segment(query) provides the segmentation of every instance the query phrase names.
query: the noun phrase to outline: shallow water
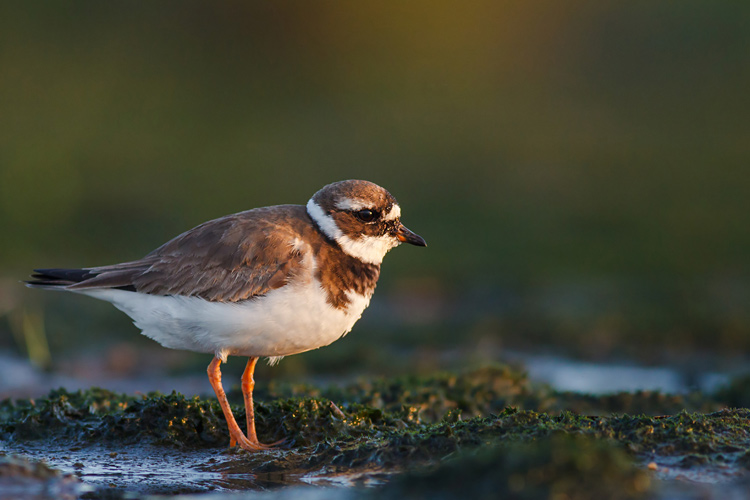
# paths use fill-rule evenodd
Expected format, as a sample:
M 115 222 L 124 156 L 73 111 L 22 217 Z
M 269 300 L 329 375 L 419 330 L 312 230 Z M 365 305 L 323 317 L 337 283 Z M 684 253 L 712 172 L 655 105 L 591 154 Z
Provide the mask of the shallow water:
M 184 450 L 148 445 L 117 446 L 114 452 L 112 445 L 99 445 L 66 447 L 47 443 L 37 443 L 9 447 L 8 451 L 44 461 L 51 466 L 66 473 L 72 473 L 92 486 L 119 489 L 142 494 L 168 494 L 231 490 L 264 490 L 287 485 L 304 484 L 298 476 L 280 474 L 270 475 L 256 474 L 233 467 L 233 458 L 228 452 L 221 450 Z
M 7 445 L 4 451 L 39 460 L 64 473 L 74 475 L 89 487 L 83 491 L 100 491 L 107 490 L 134 498 L 155 495 L 200 495 L 201 499 L 215 498 L 205 493 L 225 493 L 227 498 L 236 498 L 232 492 L 266 492 L 290 489 L 298 494 L 306 492 L 301 498 L 317 498 L 318 491 L 331 493 L 331 489 L 377 486 L 385 483 L 385 474 L 378 472 L 328 473 L 324 470 L 292 473 L 252 471 L 243 452 L 235 452 L 227 449 L 187 450 L 149 445 L 114 446 L 110 445 L 66 446 L 42 442 Z M 269 451 L 265 455 L 282 456 L 286 451 Z M 3 490 L 0 486 L 0 498 L 4 498 Z M 56 498 L 43 495 L 38 498 Z
M 185 450 L 146 445 L 119 446 L 116 451 L 106 445 L 75 446 L 69 447 L 44 443 L 6 446 L 5 451 L 44 461 L 52 467 L 80 478 L 84 483 L 79 492 L 94 491 L 95 498 L 106 493 L 111 498 L 143 498 L 155 495 L 165 495 L 182 500 L 192 499 L 211 500 L 279 498 L 293 498 L 305 500 L 328 499 L 347 499 L 361 496 L 361 489 L 386 484 L 389 475 L 379 471 L 327 474 L 325 470 L 290 473 L 261 473 L 250 471 L 244 454 L 222 449 L 200 450 Z M 725 467 L 708 464 L 700 467 L 683 467 L 680 462 L 685 458 L 677 456 L 641 460 L 642 467 L 651 469 L 657 482 L 656 499 L 721 499 L 746 498 L 745 468 Z M 23 489 L 12 491 L 0 487 L 0 498 L 16 498 L 21 491 L 25 495 L 38 490 L 42 491 L 33 498 L 45 500 L 59 497 L 54 490 L 45 490 L 29 484 Z M 283 454 L 283 451 L 273 451 L 268 454 Z
M 547 383 L 556 390 L 576 392 L 599 395 L 619 392 L 656 391 L 671 394 L 681 394 L 695 390 L 710 394 L 731 380 L 730 374 L 715 372 L 695 372 L 686 373 L 673 367 L 659 366 L 653 367 L 624 363 L 600 363 L 586 362 L 558 356 L 511 353 L 507 355 L 507 359 L 521 362 L 532 381 Z

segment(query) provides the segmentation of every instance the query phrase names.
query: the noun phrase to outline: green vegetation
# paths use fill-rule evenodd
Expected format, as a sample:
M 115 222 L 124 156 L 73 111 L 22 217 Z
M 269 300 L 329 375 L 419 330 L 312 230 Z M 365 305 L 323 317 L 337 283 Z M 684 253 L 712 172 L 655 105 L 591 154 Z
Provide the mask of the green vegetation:
M 697 394 L 682 397 L 643 393 L 598 397 L 558 392 L 530 385 L 523 374 L 505 366 L 494 366 L 472 371 L 363 381 L 343 387 L 320 387 L 277 384 L 259 387 L 255 413 L 259 436 L 263 442 L 283 441 L 275 451 L 259 453 L 228 450 L 231 464 L 221 463 L 221 470 L 250 471 L 254 474 L 297 476 L 307 474 L 396 474 L 386 487 L 388 492 L 426 498 L 470 487 L 478 498 L 489 498 L 488 492 L 503 491 L 515 498 L 547 498 L 554 493 L 589 499 L 618 493 L 621 498 L 637 498 L 649 493 L 651 478 L 644 463 L 666 461 L 688 470 L 711 466 L 744 470 L 750 456 L 749 409 L 727 409 L 724 402 Z M 61 388 L 38 400 L 0 401 L 0 438 L 12 447 L 24 443 L 60 443 L 77 449 L 102 445 L 115 449 L 137 446 L 175 447 L 188 456 L 203 450 L 226 450 L 229 440 L 222 412 L 214 398 L 187 398 L 179 394 L 131 396 L 95 388 L 71 393 Z M 241 393 L 229 393 L 239 423 L 244 423 Z M 730 394 L 748 381 L 737 380 Z
M 637 394 L 596 398 L 531 389 L 523 376 L 502 366 L 455 375 L 443 373 L 430 377 L 408 377 L 362 383 L 343 388 L 316 389 L 307 387 L 288 387 L 282 390 L 267 390 L 266 394 L 297 393 L 295 397 L 282 397 L 258 403 L 256 417 L 260 439 L 270 442 L 284 439 L 280 454 L 249 454 L 246 459 L 267 471 L 326 467 L 346 470 L 375 467 L 396 470 L 435 463 L 457 451 L 483 446 L 532 441 L 559 434 L 582 435 L 619 443 L 637 456 L 661 456 L 682 455 L 731 462 L 750 450 L 750 439 L 746 427 L 750 412 L 742 409 L 697 413 L 682 411 L 670 416 L 658 416 L 690 402 L 684 398 Z M 186 398 L 179 394 L 133 397 L 98 389 L 69 393 L 61 388 L 42 399 L 0 402 L 0 436 L 6 440 L 66 440 L 84 444 L 99 441 L 128 444 L 148 442 L 185 448 L 225 447 L 229 440 L 222 414 L 215 399 Z M 583 408 L 610 407 L 597 417 L 561 410 L 578 404 Z M 633 407 L 635 401 L 653 416 L 618 413 Z M 704 397 L 702 407 L 716 409 L 723 405 Z M 243 421 L 242 405 L 234 407 L 238 420 Z M 326 396 L 335 395 L 335 403 Z

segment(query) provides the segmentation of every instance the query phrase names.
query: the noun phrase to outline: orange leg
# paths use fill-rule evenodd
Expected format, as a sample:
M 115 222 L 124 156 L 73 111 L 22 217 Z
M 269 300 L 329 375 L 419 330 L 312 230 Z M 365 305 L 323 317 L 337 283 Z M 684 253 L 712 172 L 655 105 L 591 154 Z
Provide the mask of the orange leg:
M 237 423 L 233 415 L 221 383 L 221 374 L 220 370 L 221 360 L 218 358 L 214 358 L 208 367 L 207 371 L 209 380 L 214 390 L 225 417 L 230 435 L 230 446 L 237 444 L 243 449 L 249 451 L 255 451 L 267 449 L 268 447 L 258 442 L 256 437 L 254 441 L 249 440 L 242 432 Z M 254 425 L 253 427 L 253 435 L 254 433 Z
M 244 398 L 246 411 L 247 427 L 247 438 L 252 442 L 259 444 L 256 433 L 254 418 L 254 409 L 252 393 L 255 385 L 253 376 L 258 357 L 249 357 L 245 370 L 243 373 L 241 386 Z
M 256 433 L 254 417 L 254 410 L 253 397 L 252 393 L 255 385 L 253 376 L 258 357 L 250 357 L 243 373 L 241 386 L 244 398 L 246 410 L 247 428 L 247 437 L 249 441 L 263 449 L 275 449 L 273 447 L 286 441 L 283 439 L 270 444 L 264 444 L 259 442 Z

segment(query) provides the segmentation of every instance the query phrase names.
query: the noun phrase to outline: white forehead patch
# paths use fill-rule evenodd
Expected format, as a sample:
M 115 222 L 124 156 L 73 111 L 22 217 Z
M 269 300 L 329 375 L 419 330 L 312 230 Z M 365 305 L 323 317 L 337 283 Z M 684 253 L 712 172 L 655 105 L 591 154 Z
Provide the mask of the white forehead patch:
M 336 202 L 336 208 L 343 210 L 351 210 L 355 211 L 360 210 L 366 208 L 370 208 L 366 204 L 359 200 L 348 198 L 344 198 Z
M 310 198 L 306 207 L 308 213 L 325 235 L 336 241 L 345 253 L 366 263 L 380 265 L 385 254 L 391 249 L 399 245 L 400 241 L 395 237 L 390 235 L 376 236 L 362 236 L 358 238 L 351 238 L 343 233 L 331 216 L 326 214 L 314 200 Z M 393 208 L 388 214 L 394 213 Z
M 401 210 L 399 205 L 395 203 L 394 203 L 391 208 L 389 212 L 384 216 L 385 220 L 389 221 L 399 219 L 401 215 Z

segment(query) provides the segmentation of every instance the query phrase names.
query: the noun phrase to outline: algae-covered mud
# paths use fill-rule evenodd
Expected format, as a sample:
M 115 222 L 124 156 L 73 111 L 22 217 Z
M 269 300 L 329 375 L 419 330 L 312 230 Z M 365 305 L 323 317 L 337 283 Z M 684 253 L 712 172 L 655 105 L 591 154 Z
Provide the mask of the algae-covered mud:
M 24 476 L 38 498 L 59 498 L 62 492 L 70 498 L 137 498 L 154 494 L 217 493 L 240 490 L 253 497 L 270 488 L 279 493 L 317 495 L 321 487 L 352 486 L 325 490 L 327 498 L 385 494 L 421 498 L 447 498 L 456 496 L 526 498 L 619 498 L 668 497 L 687 481 L 739 488 L 750 463 L 750 410 L 729 408 L 745 401 L 747 382 L 741 380 L 715 396 L 641 393 L 593 397 L 532 386 L 522 373 L 501 365 L 458 374 L 442 373 L 429 376 L 366 380 L 344 387 L 271 385 L 257 390 L 256 421 L 260 439 L 266 442 L 283 441 L 275 451 L 249 453 L 227 449 L 229 439 L 221 410 L 213 398 L 187 398 L 179 394 L 123 395 L 99 389 L 70 393 L 61 389 L 38 399 L 0 402 L 0 435 L 3 445 L 0 466 L 0 495 Z M 238 420 L 243 422 L 241 393 L 230 393 Z M 27 469 L 8 467 L 4 463 L 25 463 Z M 18 471 L 36 469 L 52 471 L 39 474 Z

